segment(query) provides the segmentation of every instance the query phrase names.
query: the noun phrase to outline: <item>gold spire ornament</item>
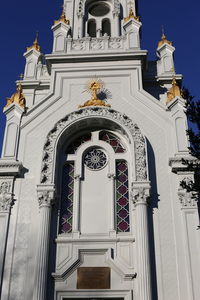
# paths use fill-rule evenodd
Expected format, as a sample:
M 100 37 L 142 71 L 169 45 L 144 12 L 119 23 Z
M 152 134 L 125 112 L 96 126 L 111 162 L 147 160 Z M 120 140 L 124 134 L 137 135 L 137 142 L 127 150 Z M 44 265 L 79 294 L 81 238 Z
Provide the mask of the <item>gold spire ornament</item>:
M 5 107 L 4 108 L 10 107 L 9 106 L 13 103 L 17 103 L 20 107 L 25 108 L 26 101 L 24 95 L 22 91 L 22 86 L 20 82 L 19 85 L 17 87 L 16 91 L 11 97 L 6 99 L 7 101 L 7 103 Z
M 41 47 L 39 46 L 38 39 L 38 32 L 36 32 L 36 37 L 34 41 L 32 46 L 28 47 L 27 46 L 27 51 L 32 50 L 30 49 L 35 49 L 36 51 L 41 52 Z
M 168 45 L 172 46 L 172 42 L 167 40 L 166 36 L 165 35 L 163 27 L 162 30 L 162 34 L 161 39 L 158 43 L 158 48 L 162 46 L 164 44 L 170 44 Z
M 167 95 L 167 99 L 166 104 L 167 104 L 172 101 L 175 97 L 182 97 L 182 92 L 178 84 L 177 83 L 175 76 L 172 81 L 172 87 L 168 90 Z
M 131 19 L 135 19 L 136 21 L 140 21 L 140 17 L 139 16 L 135 16 L 132 8 L 130 8 L 128 17 L 124 18 L 124 22 L 126 22 L 130 20 Z
M 67 18 L 66 20 L 65 10 L 64 12 L 64 6 L 62 6 L 63 8 L 62 13 L 59 19 L 54 21 L 54 25 L 58 24 L 58 23 L 62 22 L 68 25 L 70 24 L 70 22 Z
M 90 96 L 92 96 L 90 100 L 86 101 L 83 105 L 79 105 L 79 108 L 81 108 L 89 106 L 102 106 L 111 107 L 111 105 L 107 104 L 106 104 L 104 100 L 99 99 L 98 94 L 102 91 L 104 83 L 99 79 L 93 79 L 89 81 L 86 87 L 86 91 L 92 95 Z

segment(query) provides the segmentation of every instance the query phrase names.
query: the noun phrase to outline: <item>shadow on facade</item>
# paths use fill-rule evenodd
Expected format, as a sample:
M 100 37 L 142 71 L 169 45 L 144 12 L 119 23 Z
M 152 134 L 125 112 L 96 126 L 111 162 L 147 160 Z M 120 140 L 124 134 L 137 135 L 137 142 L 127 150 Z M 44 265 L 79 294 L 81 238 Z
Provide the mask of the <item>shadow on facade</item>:
M 158 209 L 159 195 L 157 191 L 156 169 L 154 152 L 150 143 L 147 138 L 146 140 L 147 144 L 147 157 L 148 161 L 149 179 L 151 183 L 151 195 L 149 208 L 148 213 L 149 236 L 150 253 L 151 261 L 151 269 L 152 289 L 152 299 L 156 300 L 158 299 L 157 288 L 157 276 L 156 271 L 155 250 L 154 229 L 153 219 L 154 209 Z

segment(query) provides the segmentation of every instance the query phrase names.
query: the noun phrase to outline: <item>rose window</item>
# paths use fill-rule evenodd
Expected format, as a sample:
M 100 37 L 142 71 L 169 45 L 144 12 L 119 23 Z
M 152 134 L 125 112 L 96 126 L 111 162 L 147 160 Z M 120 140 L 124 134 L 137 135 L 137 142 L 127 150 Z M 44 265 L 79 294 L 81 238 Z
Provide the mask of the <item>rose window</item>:
M 84 160 L 85 165 L 90 169 L 93 170 L 99 170 L 103 168 L 106 165 L 107 161 L 107 157 L 105 153 L 102 150 L 98 149 L 93 149 L 86 153 Z

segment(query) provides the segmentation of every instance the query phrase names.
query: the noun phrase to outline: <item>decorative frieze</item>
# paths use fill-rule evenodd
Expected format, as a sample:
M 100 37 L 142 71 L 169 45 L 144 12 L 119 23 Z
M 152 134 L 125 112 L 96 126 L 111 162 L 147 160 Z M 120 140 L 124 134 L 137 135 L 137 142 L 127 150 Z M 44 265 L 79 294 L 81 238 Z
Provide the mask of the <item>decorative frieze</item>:
M 97 52 L 106 51 L 115 51 L 115 49 L 118 53 L 121 49 L 123 52 L 127 50 L 128 41 L 127 40 L 128 37 L 126 35 L 118 37 L 110 37 L 106 35 L 105 36 L 92 38 L 87 36 L 82 38 L 76 39 L 68 38 L 66 41 L 67 46 L 63 47 L 63 49 L 64 53 L 65 51 L 69 54 L 74 54 L 77 52 L 89 52 L 93 51 Z
M 12 204 L 13 199 L 11 191 L 11 182 L 7 181 L 4 181 L 0 183 L 0 212 L 7 212 L 9 211 Z

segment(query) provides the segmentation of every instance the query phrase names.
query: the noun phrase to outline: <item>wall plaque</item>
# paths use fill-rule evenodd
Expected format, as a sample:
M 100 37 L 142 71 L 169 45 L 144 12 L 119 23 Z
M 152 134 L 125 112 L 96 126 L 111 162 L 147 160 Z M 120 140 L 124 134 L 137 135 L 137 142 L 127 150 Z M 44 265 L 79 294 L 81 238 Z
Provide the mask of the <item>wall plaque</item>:
M 81 267 L 77 269 L 77 289 L 110 289 L 110 268 L 108 267 Z

